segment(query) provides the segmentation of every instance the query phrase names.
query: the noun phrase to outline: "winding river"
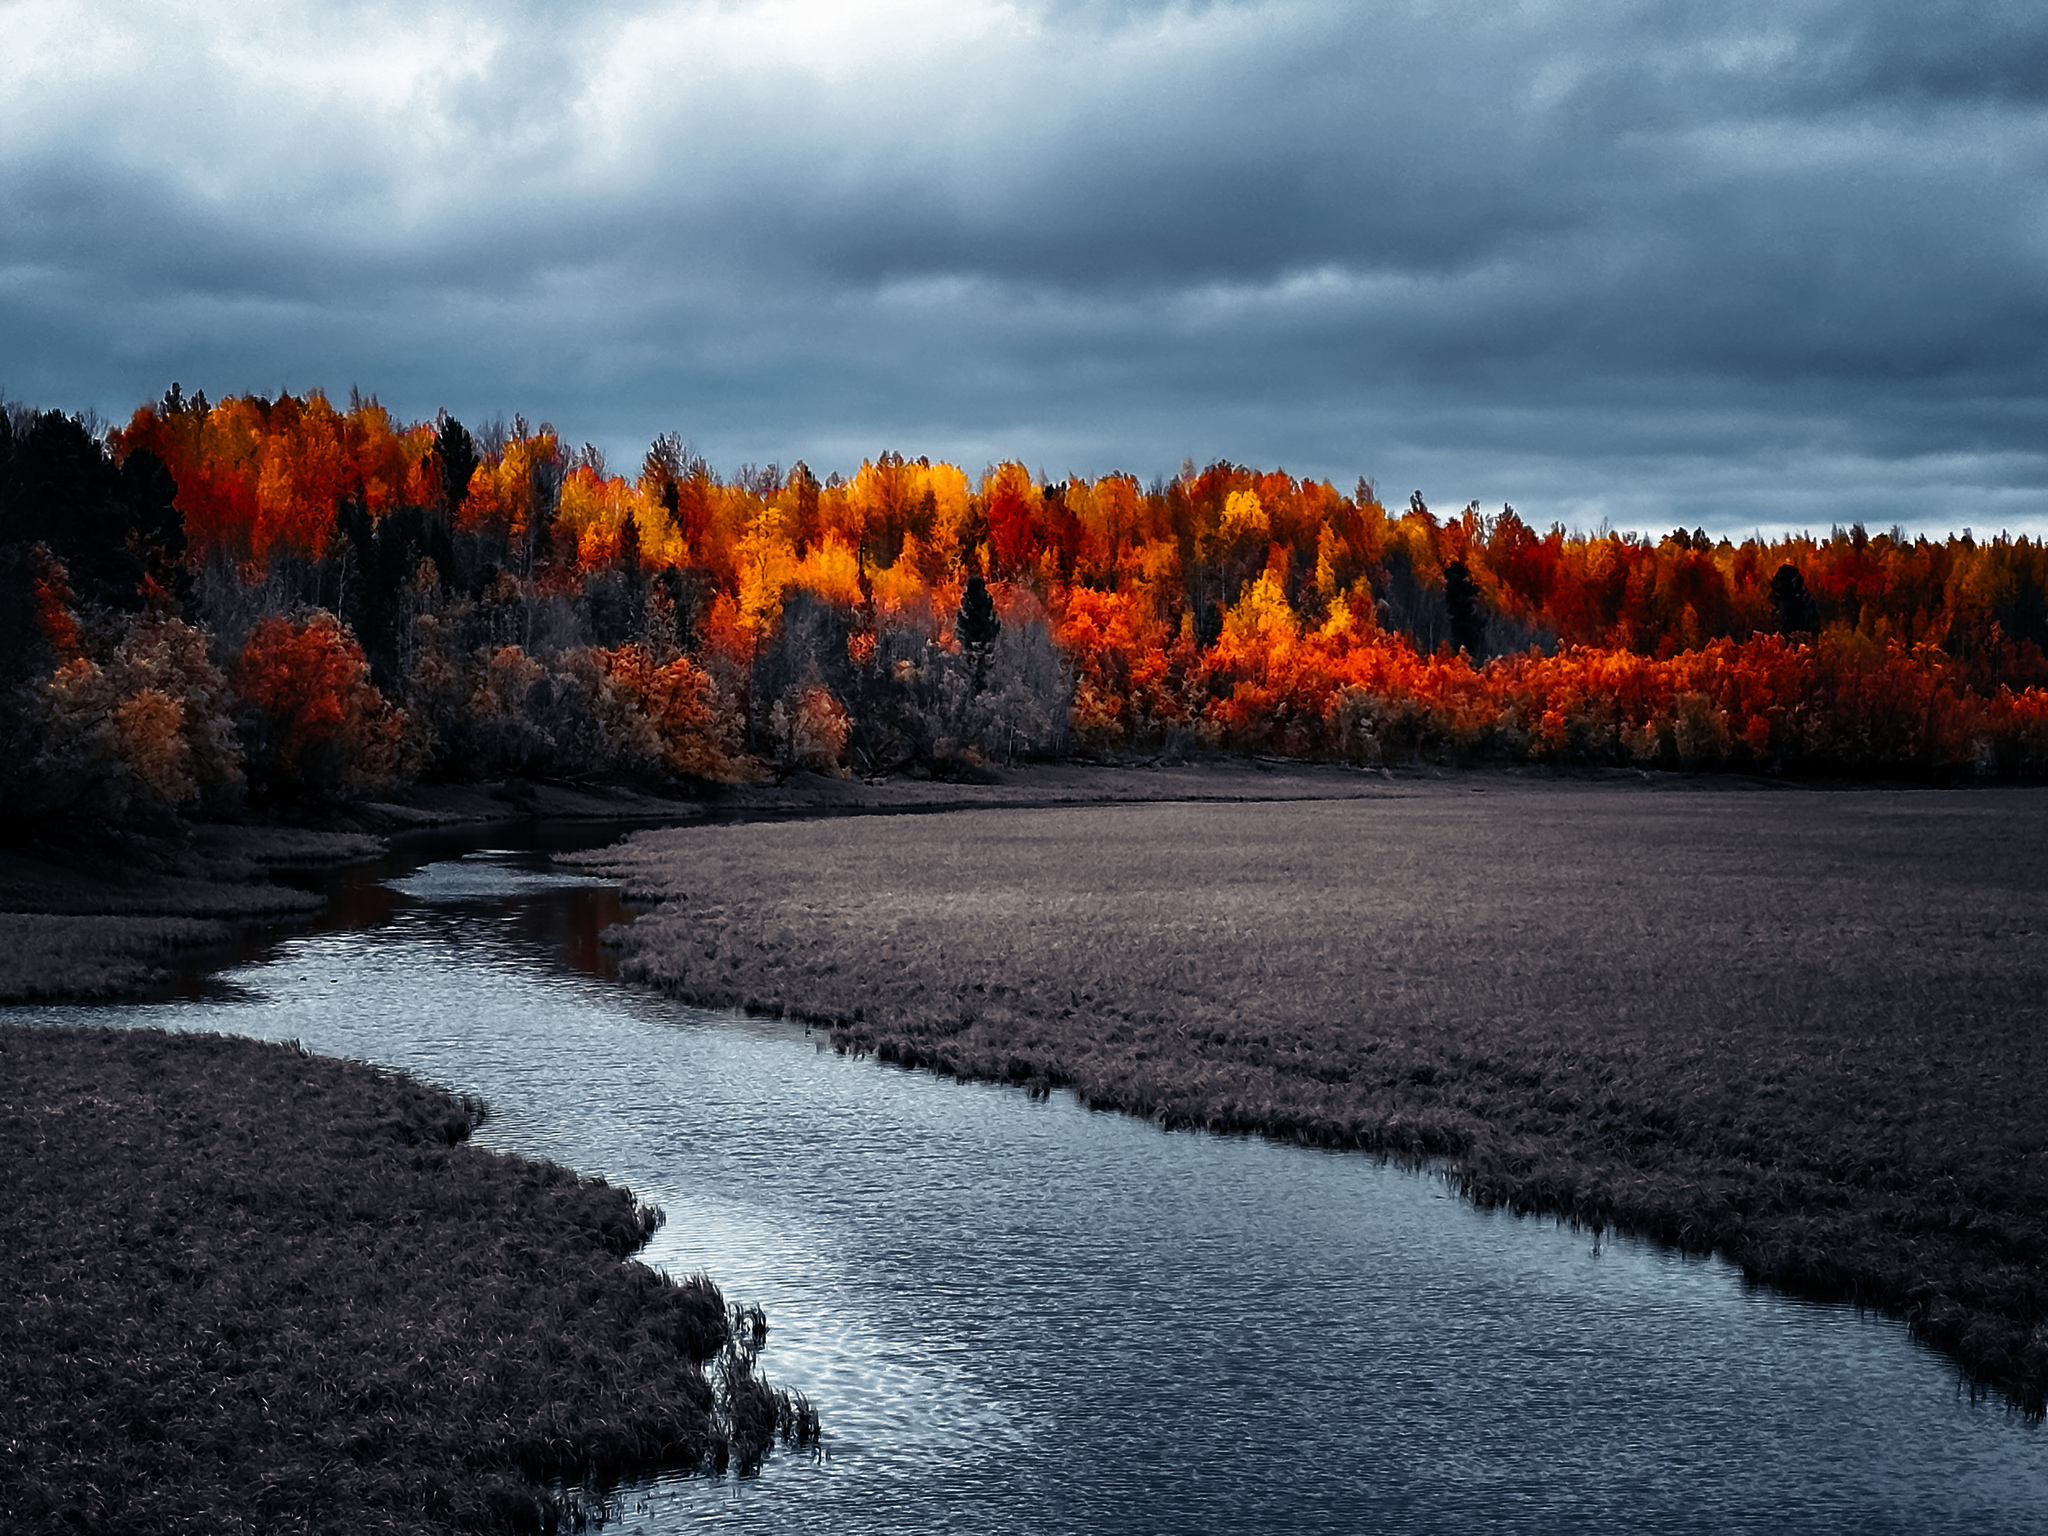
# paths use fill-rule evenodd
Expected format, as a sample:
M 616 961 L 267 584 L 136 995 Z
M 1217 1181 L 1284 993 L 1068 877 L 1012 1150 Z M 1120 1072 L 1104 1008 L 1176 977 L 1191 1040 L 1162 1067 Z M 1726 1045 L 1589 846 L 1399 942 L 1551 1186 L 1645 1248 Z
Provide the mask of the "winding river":
M 763 1304 L 774 1326 L 762 1368 L 819 1404 L 827 1432 L 824 1459 L 780 1453 L 757 1479 L 665 1478 L 624 1489 L 614 1530 L 1097 1532 L 1562 1530 L 1979 1532 L 2048 1530 L 2048 1433 L 1959 1389 L 1954 1370 L 1892 1323 L 1748 1289 L 1731 1267 L 1465 1206 L 1435 1178 L 1351 1156 L 1158 1128 L 1078 1106 L 841 1057 L 798 1025 L 709 1013 L 628 991 L 609 979 L 598 933 L 624 915 L 614 893 L 549 869 L 547 849 L 444 840 L 339 878 L 329 918 L 145 1004 L 8 1009 L 21 1022 L 146 1024 L 251 1034 L 390 1065 L 493 1102 L 479 1142 L 600 1174 L 665 1207 L 669 1220 L 642 1258 L 675 1274 L 707 1269 L 733 1298 Z

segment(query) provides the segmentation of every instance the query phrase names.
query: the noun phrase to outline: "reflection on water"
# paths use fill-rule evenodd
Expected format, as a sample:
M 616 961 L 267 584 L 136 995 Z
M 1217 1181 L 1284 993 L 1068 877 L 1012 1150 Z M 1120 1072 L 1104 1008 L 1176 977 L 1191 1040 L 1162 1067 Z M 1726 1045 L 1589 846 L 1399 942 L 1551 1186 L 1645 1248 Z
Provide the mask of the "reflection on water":
M 626 916 L 613 894 L 563 879 L 534 851 L 501 849 L 347 875 L 331 923 L 256 954 L 216 994 L 137 1007 L 12 1010 L 18 1018 L 235 1030 L 389 1064 L 490 1099 L 498 1112 L 478 1140 L 602 1174 L 665 1206 L 670 1219 L 643 1257 L 675 1274 L 708 1269 L 734 1298 L 761 1302 L 774 1324 L 763 1369 L 820 1404 L 830 1456 L 777 1459 L 758 1480 L 662 1478 L 622 1492 L 623 1529 L 1150 1531 L 1552 1530 L 2038 1530 L 2048 1501 L 2048 1445 L 2039 1428 L 1958 1394 L 1952 1372 L 1893 1325 L 1747 1290 L 1728 1268 L 1469 1209 L 1434 1180 L 1348 1156 L 1177 1132 L 1002 1088 L 961 1085 L 834 1055 L 799 1025 L 702 1013 L 608 986 L 602 928 Z

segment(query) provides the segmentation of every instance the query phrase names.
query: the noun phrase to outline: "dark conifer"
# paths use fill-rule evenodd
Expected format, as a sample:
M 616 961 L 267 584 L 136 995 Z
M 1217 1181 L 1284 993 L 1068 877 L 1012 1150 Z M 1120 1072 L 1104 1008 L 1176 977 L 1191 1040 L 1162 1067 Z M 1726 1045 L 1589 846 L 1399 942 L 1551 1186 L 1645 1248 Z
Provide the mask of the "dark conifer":
M 1788 635 L 1799 633 L 1813 633 L 1818 627 L 1818 610 L 1809 593 L 1802 574 L 1796 566 L 1788 562 L 1782 564 L 1771 580 L 1770 591 L 1780 633 Z
M 971 662 L 974 691 L 978 693 L 986 686 L 988 664 L 1001 630 L 1001 623 L 984 577 L 977 572 L 969 577 L 956 621 L 956 634 L 963 651 Z
M 642 557 L 641 534 L 637 520 L 629 511 L 622 525 L 619 542 L 619 564 L 630 580 L 637 583 L 641 574 Z
M 443 509 L 451 519 L 459 512 L 473 474 L 481 462 L 473 438 L 462 424 L 444 410 L 439 415 L 436 434 L 436 453 L 441 484 Z
M 1463 560 L 1452 560 L 1445 567 L 1445 602 L 1448 610 L 1453 644 L 1464 651 L 1476 662 L 1484 658 L 1484 625 L 1480 607 L 1480 590 Z
M 27 430 L 14 440 L 4 495 L 0 495 L 0 544 L 44 544 L 67 568 L 74 591 L 83 602 L 130 610 L 140 607 L 139 587 L 145 566 L 133 547 L 134 522 L 120 474 L 104 446 L 80 419 L 53 410 L 33 415 Z
M 819 499 L 820 485 L 804 461 L 798 460 L 791 469 L 787 478 L 787 484 L 792 496 L 791 538 L 797 555 L 801 558 L 822 535 Z
M 131 452 L 120 467 L 120 493 L 128 513 L 134 549 L 151 580 L 181 605 L 190 596 L 191 576 L 185 564 L 187 544 L 183 513 L 176 504 L 177 485 L 169 470 L 155 454 L 144 448 Z

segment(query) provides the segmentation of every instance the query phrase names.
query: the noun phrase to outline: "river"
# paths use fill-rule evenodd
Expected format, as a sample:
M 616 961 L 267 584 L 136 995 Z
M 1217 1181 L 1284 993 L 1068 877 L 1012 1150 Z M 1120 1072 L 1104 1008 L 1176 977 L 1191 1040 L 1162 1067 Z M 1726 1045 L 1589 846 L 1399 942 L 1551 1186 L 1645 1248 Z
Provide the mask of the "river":
M 1369 1530 L 2038 1531 L 2048 1527 L 2048 1439 L 2040 1426 L 1959 1390 L 1955 1370 L 1893 1323 L 1748 1288 L 1731 1266 L 1469 1207 L 1437 1178 L 1350 1155 L 1176 1131 L 997 1086 L 965 1085 L 836 1054 L 797 1024 L 704 1012 L 620 987 L 597 935 L 624 914 L 614 892 L 549 868 L 545 849 L 498 832 L 488 846 L 444 839 L 336 878 L 329 917 L 137 1005 L 6 1009 L 19 1022 L 144 1024 L 255 1035 L 396 1067 L 493 1103 L 479 1144 L 552 1160 L 626 1185 L 669 1215 L 642 1259 L 677 1275 L 706 1269 L 733 1299 L 762 1304 L 773 1324 L 763 1372 L 818 1403 L 827 1433 L 823 1459 L 780 1451 L 758 1479 L 662 1477 L 621 1491 L 615 1531 L 1352 1532 Z

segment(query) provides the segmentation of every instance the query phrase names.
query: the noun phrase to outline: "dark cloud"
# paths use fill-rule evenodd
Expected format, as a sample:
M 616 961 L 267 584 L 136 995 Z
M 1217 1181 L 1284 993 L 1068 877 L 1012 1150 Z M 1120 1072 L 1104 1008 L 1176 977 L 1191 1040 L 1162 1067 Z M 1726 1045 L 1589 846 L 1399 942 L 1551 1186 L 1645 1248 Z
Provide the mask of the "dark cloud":
M 406 414 L 526 412 L 630 459 L 654 432 L 677 426 L 720 462 L 794 458 L 844 467 L 885 446 L 979 462 L 1012 453 L 1056 473 L 1124 467 L 1147 476 L 1215 456 L 1424 490 L 1433 502 L 1512 500 L 1532 518 L 1621 525 L 2047 527 L 2048 30 L 2026 6 L 1861 4 L 999 6 L 612 6 L 582 12 L 259 8 L 198 18 L 112 11 L 84 43 L 69 7 L 21 8 L 21 53 L 0 67 L 0 379 L 14 396 L 122 412 L 175 377 L 213 391 L 362 385 Z

